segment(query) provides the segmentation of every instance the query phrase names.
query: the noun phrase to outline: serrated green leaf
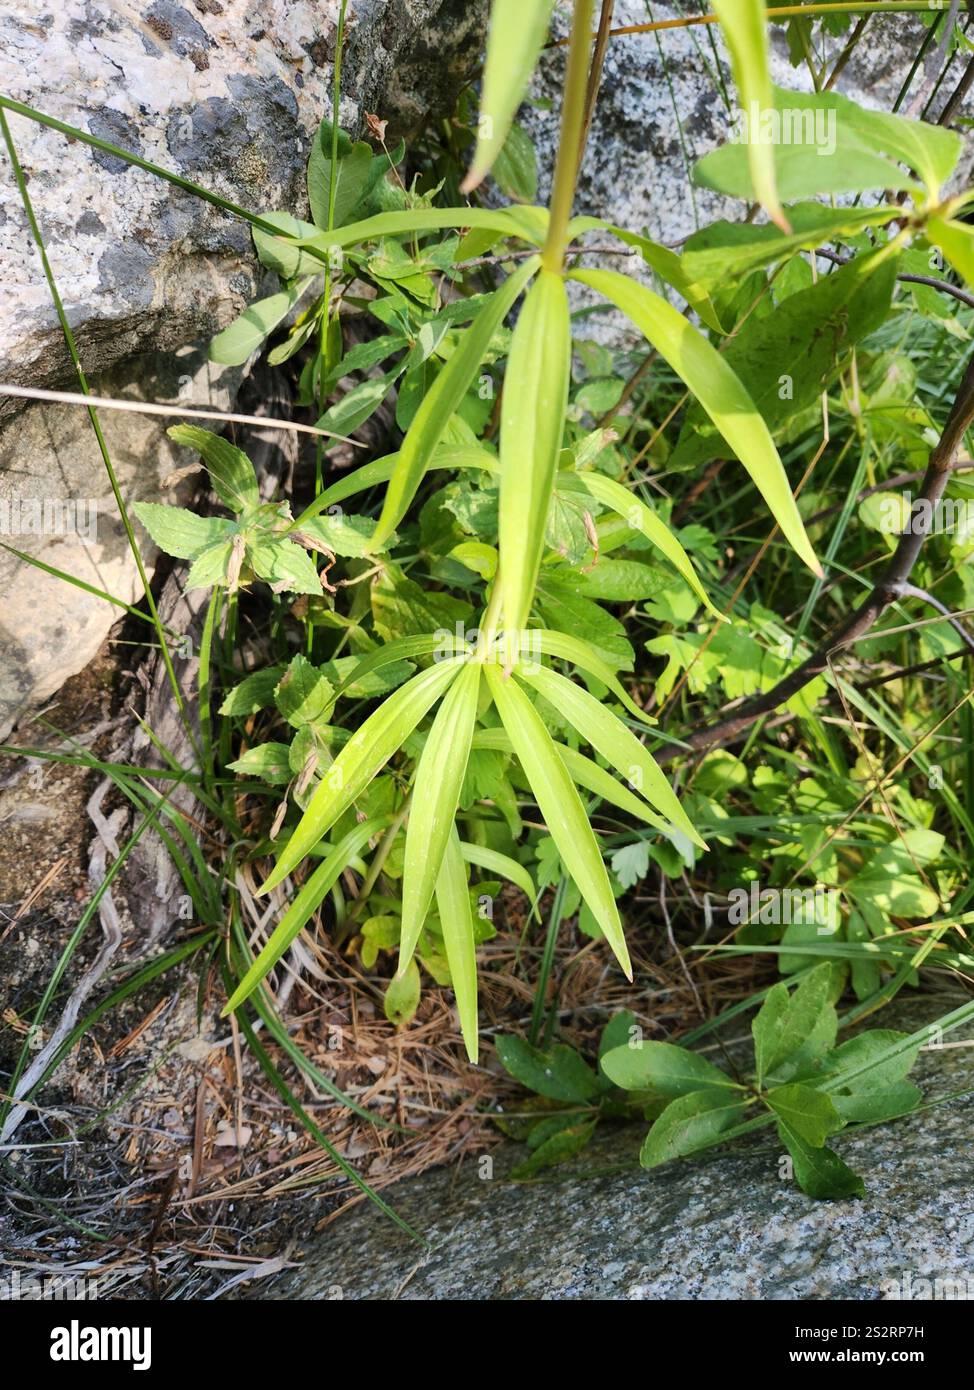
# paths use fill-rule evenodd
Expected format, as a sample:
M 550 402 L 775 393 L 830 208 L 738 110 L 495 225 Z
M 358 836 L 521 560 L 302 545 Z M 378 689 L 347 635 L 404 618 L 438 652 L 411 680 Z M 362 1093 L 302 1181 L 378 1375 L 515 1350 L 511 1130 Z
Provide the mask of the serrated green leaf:
M 706 845 L 692 824 L 665 776 L 653 757 L 625 725 L 603 704 L 581 687 L 560 674 L 545 668 L 521 671 L 522 678 L 553 704 L 562 716 L 632 785 L 637 785 L 640 793 L 667 821 L 704 850 Z
M 199 427 L 188 425 L 176 425 L 167 429 L 167 433 L 176 443 L 192 449 L 200 454 L 218 496 L 229 509 L 237 513 L 260 505 L 260 494 L 254 467 L 245 453 L 220 436 Z
M 185 589 L 206 588 L 228 581 L 230 566 L 233 554 L 233 542 L 227 541 L 211 545 L 198 552 L 186 576 Z
M 661 1042 L 645 1041 L 617 1047 L 602 1058 L 602 1069 L 613 1083 L 625 1090 L 652 1090 L 662 1095 L 675 1097 L 718 1087 L 729 1087 L 741 1091 L 725 1073 L 701 1056 L 681 1047 Z
M 807 536 L 784 469 L 768 428 L 738 377 L 706 339 L 660 296 L 615 271 L 574 271 L 571 277 L 597 290 L 625 313 L 689 388 L 748 471 L 789 543 L 817 576 L 823 574 Z
M 484 179 L 502 150 L 548 31 L 554 0 L 494 0 L 491 6 L 486 57 L 483 74 L 477 144 L 470 170 L 462 185 L 461 192 L 468 193 Z
M 274 704 L 274 691 L 286 668 L 282 666 L 273 666 L 251 674 L 227 692 L 219 709 L 219 713 L 229 716 L 246 716 L 257 712 Z
M 563 862 L 600 926 L 624 973 L 631 979 L 631 964 L 617 907 L 600 850 L 575 787 L 540 718 L 524 691 L 513 677 L 506 680 L 497 666 L 486 665 L 485 674 L 497 709 Z
M 499 542 L 503 561 L 500 572 L 505 627 L 519 629 L 527 623 L 543 550 L 554 476 L 561 447 L 571 368 L 571 326 L 564 277 L 542 268 L 525 300 L 512 338 L 501 405 Z
M 460 337 L 457 347 L 419 406 L 400 449 L 387 489 L 382 512 L 373 537 L 373 546 L 382 545 L 404 516 L 448 424 L 461 402 L 485 355 L 491 338 L 518 297 L 538 269 L 539 261 L 532 256 L 496 290 L 487 304 Z
M 186 509 L 151 502 L 134 502 L 132 509 L 155 543 L 165 554 L 183 559 L 191 559 L 208 547 L 229 540 L 235 529 L 233 522 L 223 518 L 203 517 Z
M 247 749 L 238 759 L 227 764 L 228 769 L 242 775 L 255 777 L 271 785 L 284 785 L 291 780 L 288 745 L 280 742 L 267 742 Z
M 476 939 L 466 870 L 459 839 L 451 818 L 445 846 L 439 866 L 435 886 L 437 908 L 464 1041 L 469 1060 L 476 1066 L 479 1054 L 477 996 Z
M 310 801 L 299 824 L 280 854 L 276 866 L 260 890 L 266 892 L 280 882 L 311 850 L 363 791 L 398 749 L 459 672 L 464 661 L 454 659 L 441 662 L 416 676 L 393 693 L 354 733 L 325 774 Z
M 284 538 L 258 540 L 247 549 L 247 559 L 256 574 L 278 590 L 321 596 L 322 589 L 315 562 L 304 549 Z
M 402 928 L 399 968 L 402 972 L 413 954 L 433 896 L 443 856 L 454 827 L 458 801 L 469 754 L 479 699 L 481 665 L 472 661 L 459 673 L 443 700 L 430 729 L 416 770 L 406 834 L 402 899 Z
M 278 683 L 274 693 L 277 707 L 287 722 L 296 728 L 324 719 L 334 702 L 332 686 L 325 676 L 302 655 L 298 654 L 294 657 Z

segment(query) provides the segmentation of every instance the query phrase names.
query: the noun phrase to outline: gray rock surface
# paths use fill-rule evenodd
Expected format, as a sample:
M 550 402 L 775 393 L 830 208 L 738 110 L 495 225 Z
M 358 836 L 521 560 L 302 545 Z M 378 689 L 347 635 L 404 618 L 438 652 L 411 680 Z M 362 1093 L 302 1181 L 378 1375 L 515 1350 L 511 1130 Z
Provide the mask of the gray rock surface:
M 732 114 L 717 81 L 719 69 L 731 104 L 736 100 L 725 47 L 716 25 L 618 36 L 609 42 L 603 77 L 578 186 L 576 212 L 594 215 L 672 245 L 719 217 L 741 219 L 744 205 L 693 185 L 688 175 L 695 162 L 731 135 Z M 927 30 L 920 15 L 874 16 L 836 84 L 836 90 L 867 107 L 890 111 Z M 551 48 L 543 55 L 531 93 L 541 104 L 522 107 L 520 119 L 536 144 L 541 175 L 540 197 L 547 197 L 557 141 L 567 48 Z M 813 89 L 807 68 L 791 66 L 783 26 L 772 28 L 772 73 L 779 86 L 808 92 Z M 643 0 L 616 0 L 613 22 L 616 27 L 675 19 L 686 13 L 685 7 L 662 3 L 647 7 Z M 620 315 L 601 312 L 586 322 L 586 331 L 608 343 L 629 346 L 639 341 Z M 935 119 L 960 77 L 967 58 L 955 58 L 944 83 L 933 102 L 930 119 Z M 961 187 L 970 181 L 974 142 L 969 139 L 955 182 Z M 848 34 L 829 39 L 830 71 L 841 52 Z M 915 95 L 926 88 L 919 74 L 899 114 L 920 114 L 909 110 Z M 625 263 L 626 272 L 650 278 L 635 256 Z M 957 115 L 969 118 L 974 114 L 974 97 L 969 93 Z M 556 12 L 555 31 L 567 33 L 566 14 Z M 575 287 L 576 302 L 595 302 Z M 619 269 L 619 258 L 604 259 L 606 266 Z M 589 240 L 605 242 L 596 232 Z
M 323 0 L 154 0 L 148 5 L 105 0 L 24 0 L 0 20 L 0 91 L 179 174 L 249 209 L 304 211 L 304 171 L 313 131 L 330 109 L 337 3 Z M 138 351 L 169 350 L 210 337 L 255 297 L 255 267 L 248 226 L 152 175 L 13 114 L 11 128 L 61 293 L 88 371 L 101 370 Z M 447 109 L 479 49 L 472 37 L 485 12 L 485 0 L 356 0 L 351 5 L 343 78 L 342 124 L 358 131 L 367 110 L 390 120 L 390 132 L 413 127 L 430 109 Z M 61 384 L 69 365 L 14 183 L 6 175 L 0 183 L 0 262 L 4 263 L 5 311 L 0 321 L 0 380 L 36 385 Z
M 0 16 L 0 91 L 45 113 L 127 149 L 253 211 L 284 209 L 305 215 L 304 172 L 312 134 L 329 109 L 338 4 L 312 0 L 154 0 L 146 6 L 112 0 L 25 0 Z M 230 409 L 242 374 L 205 365 L 205 344 L 258 294 L 258 270 L 247 225 L 147 172 L 15 114 L 10 127 L 62 300 L 94 392 Z M 0 396 L 0 539 L 130 603 L 140 597 L 138 578 L 86 413 L 71 406 L 34 406 L 19 410 L 16 401 Z M 390 134 L 414 127 L 431 109 L 450 109 L 459 83 L 476 59 L 487 0 L 356 0 L 350 5 L 341 122 L 358 133 L 368 110 L 390 121 Z M 26 709 L 43 701 L 93 657 L 119 611 L 0 550 L 0 738 Z M 0 383 L 78 389 L 23 207 L 9 169 L 0 182 L 0 262 L 4 269 L 4 300 L 0 323 Z M 165 420 L 103 411 L 102 422 L 126 501 L 160 499 L 160 478 L 190 457 L 165 439 Z M 94 501 L 98 525 L 94 537 L 36 535 L 1 510 L 4 502 L 24 511 L 33 498 L 85 509 Z
M 129 604 L 142 597 L 139 578 L 86 410 L 65 405 L 36 404 L 0 428 L 0 541 Z M 0 552 L 0 738 L 27 709 L 45 700 L 92 659 L 122 610 L 24 561 L 6 549 Z M 94 393 L 166 402 L 191 401 L 229 409 L 241 377 L 240 369 L 214 366 L 201 348 L 185 348 L 173 353 L 144 355 L 92 380 Z M 177 500 L 177 492 L 162 486 L 167 475 L 195 458 L 166 438 L 167 419 L 105 409 L 98 414 L 124 499 Z M 151 571 L 156 550 L 136 522 L 145 560 Z
M 931 1296 L 922 1281 L 961 1280 L 962 1297 L 974 1297 L 974 1164 L 970 1147 L 974 1100 L 969 1094 L 938 1109 L 838 1137 L 833 1146 L 865 1179 L 867 1198 L 814 1203 L 783 1174 L 783 1154 L 771 1131 L 703 1156 L 644 1173 L 636 1163 L 642 1131 L 609 1131 L 578 1159 L 570 1172 L 560 1170 L 533 1184 L 507 1184 L 502 1177 L 525 1153 L 523 1146 L 492 1151 L 494 1178 L 480 1176 L 486 1166 L 476 1160 L 402 1183 L 384 1194 L 397 1211 L 432 1242 L 426 1252 L 366 1204 L 303 1244 L 303 1264 L 276 1284 L 244 1296 L 307 1299 L 426 1300 L 887 1299 Z M 928 1100 L 970 1087 L 972 1044 L 962 1033 L 948 1035 L 942 1048 L 924 1051 L 914 1072 Z M 884 1012 L 881 1026 L 919 1027 L 963 1001 L 940 998 L 909 1002 L 894 1018 Z

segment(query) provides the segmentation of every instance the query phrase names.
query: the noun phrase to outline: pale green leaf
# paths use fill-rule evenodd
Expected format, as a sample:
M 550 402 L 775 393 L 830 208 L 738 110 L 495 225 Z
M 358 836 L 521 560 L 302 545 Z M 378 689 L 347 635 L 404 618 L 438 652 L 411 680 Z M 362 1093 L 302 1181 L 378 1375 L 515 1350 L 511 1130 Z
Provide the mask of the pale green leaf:
M 485 672 L 490 690 L 515 752 L 528 779 L 542 815 L 562 860 L 594 916 L 627 977 L 632 979 L 632 970 L 617 907 L 599 847 L 578 794 L 565 766 L 556 751 L 542 721 L 524 691 L 513 678 L 505 678 L 498 666 L 486 665 Z
M 819 577 L 822 573 L 802 523 L 785 470 L 766 424 L 738 377 L 711 344 L 661 297 L 616 271 L 577 271 L 571 276 L 602 294 L 626 314 L 686 384 L 751 475 L 790 545 Z
M 500 571 L 505 627 L 521 629 L 528 619 L 544 546 L 549 507 L 563 432 L 571 368 L 571 324 L 564 278 L 542 268 L 520 312 L 512 339 L 501 406 L 499 542 L 503 560 Z
M 461 788 L 467 764 L 479 697 L 481 664 L 471 661 L 460 673 L 443 700 L 430 729 L 416 770 L 406 834 L 402 895 L 402 927 L 399 968 L 402 972 L 413 954 L 429 908 L 440 867 L 454 823 Z
M 154 542 L 165 553 L 176 558 L 192 559 L 206 548 L 228 540 L 234 531 L 234 523 L 224 518 L 203 517 L 185 509 L 157 503 L 135 502 L 132 507 L 138 519 L 145 527 Z
M 660 517 L 635 494 L 621 484 L 601 473 L 592 470 L 578 473 L 566 472 L 558 477 L 558 490 L 584 492 L 623 517 L 631 528 L 640 532 L 661 552 L 693 590 L 712 614 L 722 621 L 728 620 L 714 605 L 707 594 L 688 555 L 678 539 Z
M 765 0 L 713 0 L 713 9 L 720 23 L 724 39 L 730 52 L 732 70 L 741 105 L 748 116 L 751 129 L 747 152 L 752 184 L 756 197 L 774 222 L 786 232 L 790 229 L 779 201 L 775 176 L 774 146 L 760 138 L 754 125 L 764 113 L 773 109 L 774 103 L 769 67 L 769 50 Z
M 229 509 L 238 512 L 260 505 L 260 495 L 254 467 L 247 455 L 224 438 L 207 430 L 194 426 L 181 424 L 168 428 L 167 433 L 176 443 L 194 450 L 200 454 L 218 496 Z
M 263 893 L 282 881 L 319 841 L 342 814 L 349 808 L 398 749 L 458 673 L 463 661 L 454 659 L 435 664 L 412 679 L 393 693 L 356 731 L 327 770 L 309 802 L 300 822 L 280 854 L 275 868 L 261 888 Z
M 451 818 L 444 852 L 439 866 L 435 887 L 437 907 L 465 1046 L 470 1061 L 476 1065 L 479 1054 L 475 931 L 466 870 L 458 836 Z
M 463 858 L 466 862 L 507 879 L 520 889 L 532 904 L 533 914 L 537 921 L 541 920 L 536 901 L 538 891 L 527 869 L 511 857 L 490 848 L 461 840 L 460 847 Z
M 261 345 L 270 333 L 282 322 L 304 292 L 308 284 L 306 280 L 295 283 L 287 289 L 254 302 L 225 329 L 216 335 L 210 343 L 209 356 L 212 361 L 228 365 L 242 365 Z
M 523 678 L 550 702 L 569 723 L 632 785 L 636 786 L 642 796 L 674 826 L 705 850 L 706 845 L 690 821 L 665 776 L 653 757 L 628 728 L 610 710 L 587 691 L 562 675 L 544 668 L 523 671 Z
M 462 186 L 462 191 L 467 194 L 482 181 L 502 150 L 548 31 L 554 0 L 494 0 L 491 6 L 486 58 L 483 73 L 477 144 L 470 170 Z

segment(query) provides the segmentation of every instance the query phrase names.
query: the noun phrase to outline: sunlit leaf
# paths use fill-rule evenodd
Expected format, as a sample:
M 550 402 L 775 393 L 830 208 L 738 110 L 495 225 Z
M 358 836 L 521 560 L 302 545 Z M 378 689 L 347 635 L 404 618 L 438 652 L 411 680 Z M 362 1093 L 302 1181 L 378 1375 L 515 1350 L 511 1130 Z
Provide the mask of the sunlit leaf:
M 479 1051 L 478 1037 L 476 953 L 474 924 L 466 870 L 457 832 L 451 821 L 435 885 L 437 907 L 467 1055 L 472 1063 L 477 1064 Z
M 543 550 L 554 477 L 561 445 L 571 366 L 571 325 L 564 278 L 543 268 L 522 307 L 511 343 L 501 407 L 501 432 L 500 551 L 503 557 L 500 571 L 505 627 L 520 629 L 527 622 Z
M 579 796 L 564 764 L 555 750 L 543 723 L 526 694 L 514 678 L 505 678 L 499 667 L 487 664 L 485 671 L 490 690 L 515 752 L 527 777 L 559 854 L 594 916 L 627 977 L 632 979 L 632 971 L 619 913 L 600 851 Z
M 280 854 L 275 868 L 259 891 L 266 892 L 280 882 L 301 861 L 364 790 L 379 771 L 398 749 L 458 673 L 464 662 L 462 658 L 443 661 L 416 676 L 393 693 L 354 733 L 325 774 L 310 800 L 300 822 Z
M 502 150 L 548 31 L 554 0 L 494 0 L 491 5 L 486 57 L 483 74 L 477 143 L 471 168 L 462 185 L 462 192 L 469 193 L 481 182 Z
M 481 663 L 471 662 L 460 673 L 443 700 L 427 736 L 415 775 L 406 834 L 402 898 L 402 924 L 399 970 L 403 970 L 413 954 L 429 908 L 446 845 L 454 828 L 454 820 L 467 763 L 476 716 L 480 685 Z
M 773 109 L 773 91 L 770 77 L 766 11 L 765 0 L 713 0 L 713 9 L 718 18 L 731 58 L 731 66 L 741 105 L 748 119 L 750 137 L 747 143 L 747 154 L 755 196 L 775 223 L 786 233 L 790 228 L 779 201 L 775 177 L 774 146 L 760 137 L 760 131 L 753 128 L 765 112 Z
M 818 576 L 822 572 L 802 523 L 788 479 L 768 428 L 738 377 L 711 344 L 660 296 L 616 271 L 575 271 L 571 276 L 605 296 L 627 315 L 686 384 L 750 474 L 789 543 Z
M 579 685 L 551 670 L 542 668 L 523 671 L 523 679 L 547 699 L 559 712 L 627 781 L 638 786 L 641 793 L 671 824 L 702 848 L 707 847 L 690 821 L 662 771 L 651 755 L 620 719 Z

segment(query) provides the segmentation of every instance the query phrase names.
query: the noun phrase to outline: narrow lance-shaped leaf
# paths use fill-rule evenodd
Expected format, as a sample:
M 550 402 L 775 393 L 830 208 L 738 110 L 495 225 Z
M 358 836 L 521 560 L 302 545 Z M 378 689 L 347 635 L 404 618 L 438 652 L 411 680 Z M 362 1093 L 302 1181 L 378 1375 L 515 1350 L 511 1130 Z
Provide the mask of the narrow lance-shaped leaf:
M 523 672 L 523 678 L 550 702 L 592 746 L 632 783 L 637 783 L 641 795 L 698 846 L 706 849 L 706 845 L 690 821 L 662 771 L 647 750 L 623 723 L 587 691 L 564 676 L 545 668 Z
M 770 75 L 765 0 L 713 0 L 713 9 L 718 18 L 731 58 L 732 71 L 745 117 L 749 166 L 756 196 L 774 222 L 786 233 L 790 227 L 780 204 L 776 187 L 773 144 L 762 138 L 762 117 L 775 106 Z
M 457 347 L 423 399 L 404 439 L 387 490 L 381 515 L 372 540 L 373 547 L 381 546 L 402 519 L 418 487 L 450 419 L 459 406 L 485 355 L 491 338 L 518 297 L 538 268 L 539 260 L 532 256 L 500 286 L 461 337 Z
M 646 803 L 592 759 L 554 739 L 551 744 L 564 763 L 574 783 L 665 834 L 673 834 L 672 827 L 651 811 Z M 514 751 L 509 735 L 503 728 L 479 729 L 473 737 L 472 747 L 510 753 Z M 465 847 L 465 857 L 491 871 L 504 873 L 520 886 L 521 882 L 496 864 L 468 853 Z M 476 846 L 477 855 L 489 853 Z
M 662 553 L 699 597 L 708 610 L 722 621 L 727 621 L 709 598 L 684 547 L 662 519 L 636 495 L 617 481 L 593 470 L 574 474 L 566 473 L 558 479 L 559 489 L 586 493 L 624 518 L 629 526 L 638 531 Z
M 485 674 L 496 706 L 562 860 L 599 925 L 626 976 L 632 980 L 632 970 L 618 910 L 599 847 L 576 789 L 540 717 L 522 688 L 513 677 L 505 679 L 499 667 L 487 664 Z
M 565 660 L 594 676 L 611 690 L 630 713 L 646 724 L 655 724 L 655 720 L 646 714 L 632 699 L 614 673 L 587 641 L 563 632 L 546 628 L 527 630 L 522 636 L 519 648 L 520 652 L 529 652 L 534 648 L 546 655 Z
M 513 335 L 502 397 L 500 446 L 501 478 L 499 513 L 500 569 L 505 628 L 520 629 L 527 622 L 544 546 L 548 514 L 563 431 L 571 367 L 571 323 L 564 278 L 543 268 L 523 307 Z
M 371 819 L 357 825 L 332 849 L 303 886 L 274 930 L 266 944 L 247 972 L 222 1011 L 222 1017 L 231 1013 L 242 1004 L 267 975 L 311 917 L 340 876 L 371 837 L 388 823 L 388 817 Z
M 516 235 L 539 244 L 543 243 L 546 227 L 546 209 L 534 208 L 536 228 L 531 226 L 528 218 L 513 215 L 530 211 L 525 208 L 495 210 L 469 207 L 455 208 L 423 208 L 382 213 L 345 226 L 307 236 L 281 239 L 286 244 L 290 240 L 292 246 L 322 252 L 334 247 L 342 247 L 393 236 L 456 228 L 479 228 L 496 231 L 505 236 Z
M 785 470 L 766 424 L 737 375 L 710 343 L 661 297 L 616 271 L 577 271 L 571 277 L 601 293 L 627 315 L 684 382 L 746 468 L 767 503 L 781 531 L 803 561 L 821 578 L 821 568 L 806 534 Z
M 554 0 L 492 0 L 486 56 L 483 74 L 477 145 L 470 170 L 461 187 L 462 193 L 468 193 L 478 186 L 489 171 L 503 146 L 546 37 Z
M 311 799 L 301 820 L 280 855 L 275 868 L 260 890 L 263 894 L 279 883 L 298 864 L 356 799 L 398 749 L 458 673 L 463 659 L 440 662 L 416 676 L 393 693 L 355 732 L 326 773 Z
M 430 729 L 416 771 L 406 834 L 402 897 L 402 924 L 398 973 L 403 973 L 413 954 L 429 908 L 444 852 L 451 833 L 467 763 L 477 712 L 482 664 L 471 661 L 456 679 L 444 699 Z
M 479 1051 L 478 1040 L 477 989 L 475 934 L 466 870 L 458 836 L 455 828 L 451 823 L 436 882 L 436 898 L 445 948 L 467 1055 L 473 1064 L 477 1064 Z
M 531 901 L 533 914 L 537 921 L 541 920 L 535 900 L 538 895 L 538 891 L 527 869 L 509 856 L 495 850 L 466 841 L 460 841 L 460 849 L 465 861 L 475 866 L 507 879 L 518 887 Z

